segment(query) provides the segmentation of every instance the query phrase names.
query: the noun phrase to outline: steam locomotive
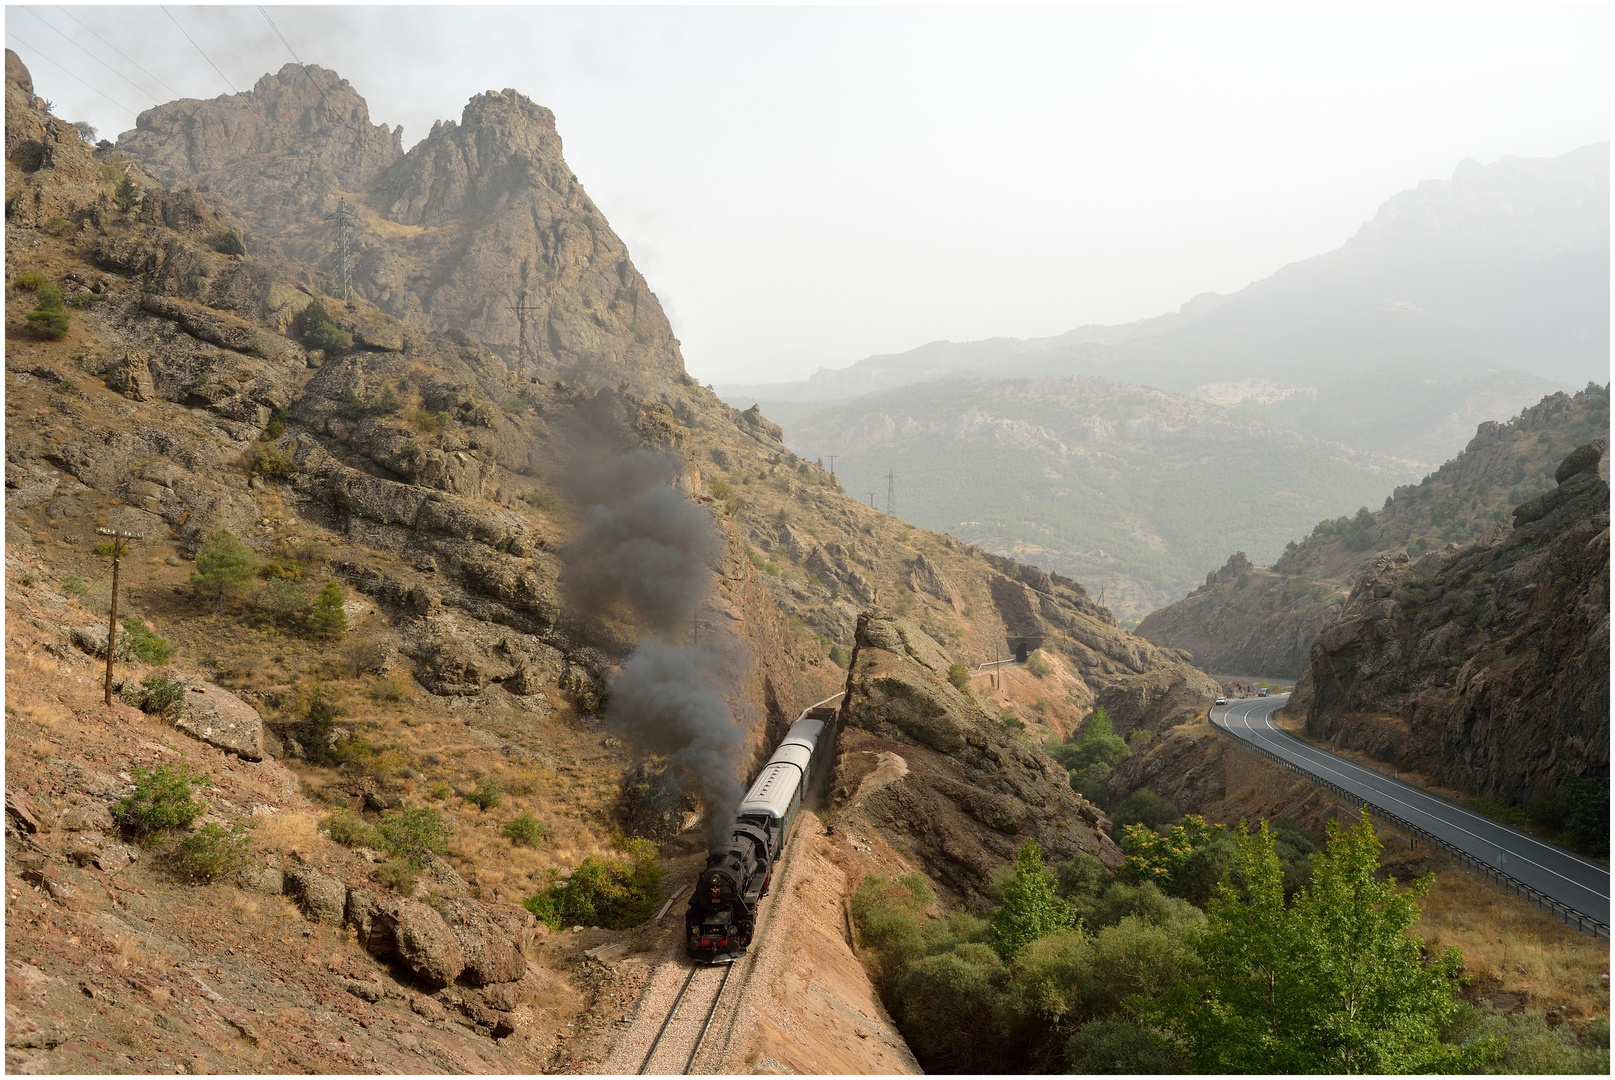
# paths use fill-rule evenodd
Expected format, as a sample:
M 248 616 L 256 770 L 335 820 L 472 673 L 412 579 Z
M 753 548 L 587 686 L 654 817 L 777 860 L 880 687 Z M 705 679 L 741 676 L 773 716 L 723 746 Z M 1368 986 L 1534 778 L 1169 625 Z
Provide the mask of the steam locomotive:
M 829 750 L 828 726 L 837 710 L 818 705 L 805 711 L 773 754 L 737 809 L 727 847 L 713 851 L 696 882 L 686 914 L 686 953 L 692 960 L 713 964 L 732 963 L 746 953 L 754 935 L 760 901 L 768 893 L 772 877 L 787 842 L 796 815 Z

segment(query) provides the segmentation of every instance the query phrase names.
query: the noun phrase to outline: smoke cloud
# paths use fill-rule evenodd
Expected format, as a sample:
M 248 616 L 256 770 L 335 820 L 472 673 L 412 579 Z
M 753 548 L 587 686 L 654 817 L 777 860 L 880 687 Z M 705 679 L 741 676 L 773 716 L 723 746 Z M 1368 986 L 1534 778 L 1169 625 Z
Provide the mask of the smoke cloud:
M 742 730 L 733 720 L 729 708 L 703 672 L 703 666 L 710 668 L 719 658 L 709 650 L 650 641 L 643 643 L 610 682 L 610 717 L 615 728 L 646 751 L 668 755 L 670 766 L 693 780 L 705 805 L 707 843 L 714 847 L 727 839 L 733 811 L 745 791 L 733 772 L 742 747 Z
M 567 592 L 581 612 L 626 614 L 648 632 L 644 640 L 610 682 L 607 714 L 612 726 L 641 751 L 668 756 L 670 766 L 691 783 L 704 803 L 708 843 L 715 846 L 725 841 L 744 787 L 735 777 L 744 737 L 713 678 L 738 676 L 740 645 L 725 633 L 700 648 L 673 643 L 687 630 L 710 586 L 723 547 L 710 513 L 686 499 L 674 486 L 683 464 L 675 455 L 639 449 L 613 455 L 578 472 L 573 494 L 587 507 L 585 528 L 565 552 Z
M 666 634 L 686 624 L 709 586 L 720 548 L 711 516 L 672 487 L 680 468 L 676 458 L 642 449 L 615 456 L 583 472 L 575 492 L 590 506 L 584 530 L 566 552 L 568 592 L 585 612 L 625 608 L 651 629 Z

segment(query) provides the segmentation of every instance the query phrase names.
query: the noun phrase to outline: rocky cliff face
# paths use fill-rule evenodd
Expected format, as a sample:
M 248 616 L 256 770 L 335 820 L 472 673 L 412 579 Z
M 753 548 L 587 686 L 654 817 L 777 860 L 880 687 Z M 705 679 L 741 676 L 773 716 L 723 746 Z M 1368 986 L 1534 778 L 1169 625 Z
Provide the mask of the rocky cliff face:
M 1309 734 L 1426 772 L 1451 786 L 1524 805 L 1534 798 L 1559 796 L 1571 779 L 1607 775 L 1609 764 L 1609 502 L 1607 438 L 1575 449 L 1556 470 L 1557 487 L 1516 507 L 1513 527 L 1499 525 L 1476 541 L 1410 561 L 1406 555 L 1380 557 L 1360 575 L 1340 616 L 1320 633 L 1290 707 L 1305 714 Z
M 1406 550 L 1413 558 L 1441 545 L 1473 539 L 1508 516 L 1508 508 L 1553 487 L 1552 471 L 1567 450 L 1609 432 L 1609 387 L 1591 386 L 1575 395 L 1551 394 L 1507 423 L 1483 422 L 1464 451 L 1416 485 L 1398 487 L 1379 511 L 1319 523 L 1309 537 L 1292 546 L 1270 567 L 1255 566 L 1240 552 L 1185 599 L 1153 612 L 1138 625 L 1139 636 L 1188 651 L 1202 668 L 1219 673 L 1299 677 L 1321 627 L 1337 617 L 1353 579 L 1380 556 Z
M 332 71 L 288 65 L 249 92 L 207 101 L 177 101 L 142 114 L 135 130 L 120 137 L 119 149 L 151 169 L 165 184 L 207 187 L 222 194 L 262 236 L 323 271 L 325 291 L 340 293 L 343 282 L 342 242 L 334 215 L 342 198 L 350 218 L 348 275 L 355 293 L 411 327 L 469 332 L 525 372 L 615 386 L 625 380 L 641 389 L 683 376 L 682 357 L 660 304 L 565 161 L 552 113 L 513 90 L 483 93 L 469 101 L 459 122 L 442 123 L 405 155 L 400 132 L 369 126 L 366 102 Z
M 982 903 L 994 872 L 1010 862 L 1027 839 L 1037 840 L 1052 863 L 1086 852 L 1118 867 L 1124 857 L 1108 834 L 1110 819 L 1071 789 L 1064 771 L 1040 752 L 996 726 L 974 697 L 947 682 L 948 658 L 940 646 L 907 620 L 865 616 L 859 619 L 853 663 L 849 669 L 832 802 L 841 828 L 869 828 L 956 898 Z

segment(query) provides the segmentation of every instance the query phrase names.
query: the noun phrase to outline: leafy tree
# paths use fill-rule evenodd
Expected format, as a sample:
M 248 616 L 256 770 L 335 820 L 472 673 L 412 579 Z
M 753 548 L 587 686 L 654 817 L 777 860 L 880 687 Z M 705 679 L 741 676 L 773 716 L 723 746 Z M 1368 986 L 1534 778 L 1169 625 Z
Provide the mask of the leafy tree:
M 1012 873 L 1001 883 L 1002 901 L 989 920 L 992 947 L 1008 962 L 1025 945 L 1039 937 L 1070 925 L 1072 919 L 1070 909 L 1056 893 L 1053 875 L 1045 867 L 1041 848 L 1034 840 L 1028 840 L 1018 852 Z
M 962 943 L 948 951 L 919 959 L 899 978 L 894 996 L 900 1025 L 911 1044 L 924 1048 L 927 1071 L 954 1072 L 996 1071 L 1003 1059 L 991 1022 L 1006 970 L 998 953 L 982 943 Z
M 1147 788 L 1141 788 L 1120 803 L 1110 815 L 1116 826 L 1121 827 L 1132 824 L 1141 824 L 1150 829 L 1157 829 L 1164 825 L 1172 825 L 1179 821 L 1181 816 L 1174 806 Z
M 346 613 L 343 606 L 344 596 L 341 586 L 335 582 L 328 582 L 315 599 L 312 610 L 305 623 L 308 634 L 317 638 L 337 638 L 347 631 Z
M 1071 1036 L 1064 1049 L 1068 1073 L 1083 1075 L 1126 1074 L 1140 1075 L 1181 1073 L 1185 1070 L 1181 1050 L 1161 1032 L 1128 1020 L 1098 1020 L 1086 1024 Z
M 52 340 L 58 340 L 66 336 L 70 328 L 70 320 L 65 308 L 60 288 L 46 282 L 36 288 L 37 305 L 26 317 L 27 324 L 38 334 Z
M 1425 877 L 1404 892 L 1375 878 L 1380 847 L 1365 809 L 1361 822 L 1346 830 L 1331 822 L 1325 851 L 1316 859 L 1311 883 L 1286 908 L 1281 864 L 1268 829 L 1237 835 L 1237 871 L 1210 901 L 1207 925 L 1194 941 L 1200 970 L 1146 1007 L 1146 1017 L 1179 1035 L 1199 1069 L 1221 1072 L 1447 1072 L 1473 1069 L 1496 1049 L 1491 1045 L 1454 1046 L 1440 1041 L 1441 1027 L 1458 1007 L 1454 994 L 1463 962 L 1456 948 L 1426 964 L 1421 940 L 1406 931 L 1420 917 L 1416 902 L 1432 881 Z
M 221 529 L 210 537 L 199 552 L 196 563 L 197 568 L 189 580 L 195 595 L 203 599 L 216 599 L 221 613 L 227 596 L 243 592 L 253 579 L 254 557 L 250 549 L 230 531 Z
M 1201 921 L 1203 917 L 1199 909 L 1184 899 L 1164 895 L 1153 881 L 1136 885 L 1120 882 L 1114 883 L 1092 907 L 1089 917 L 1091 926 L 1097 929 L 1117 925 L 1127 918 L 1135 918 L 1150 925 L 1168 927 L 1193 925 Z
M 1080 853 L 1055 867 L 1057 895 L 1066 900 L 1074 898 L 1097 898 L 1104 892 L 1109 883 L 1109 876 L 1104 865 L 1096 856 Z
M 321 690 L 315 690 L 311 695 L 304 713 L 304 719 L 298 730 L 298 738 L 308 759 L 313 762 L 327 764 L 335 762 L 337 733 L 334 721 L 343 713 L 343 709 L 335 703 Z
M 1153 882 L 1166 894 L 1187 900 L 1199 907 L 1204 907 L 1225 875 L 1237 865 L 1237 844 L 1227 827 L 1208 823 L 1199 815 L 1187 815 L 1164 836 L 1139 824 L 1126 826 L 1123 831 L 1122 847 L 1129 854 L 1122 876 L 1131 883 Z

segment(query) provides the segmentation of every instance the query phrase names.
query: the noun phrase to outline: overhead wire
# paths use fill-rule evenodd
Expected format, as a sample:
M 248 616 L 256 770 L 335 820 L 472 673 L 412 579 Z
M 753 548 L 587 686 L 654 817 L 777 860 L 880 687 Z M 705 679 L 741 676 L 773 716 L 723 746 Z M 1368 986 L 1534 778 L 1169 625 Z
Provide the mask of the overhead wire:
M 200 55 L 207 61 L 226 83 L 233 93 L 239 93 L 239 91 L 217 65 L 212 61 L 191 36 L 164 5 L 159 5 L 163 11 L 193 46 Z
M 79 20 L 65 7 L 61 5 L 55 5 L 57 9 L 95 38 L 166 90 L 176 99 L 184 96 L 169 86 L 143 66 L 129 57 L 103 38 L 90 27 Z
M 138 119 L 139 113 L 135 110 L 129 108 L 93 86 L 75 74 L 69 69 L 22 39 L 14 32 L 8 29 L 5 34 L 31 52 L 60 70 L 74 80 L 100 96 L 118 108 L 123 110 Z
M 23 10 L 63 39 L 140 93 L 151 98 L 156 105 L 162 103 L 155 95 L 134 83 L 90 52 L 78 42 L 69 37 L 30 8 L 23 6 Z

